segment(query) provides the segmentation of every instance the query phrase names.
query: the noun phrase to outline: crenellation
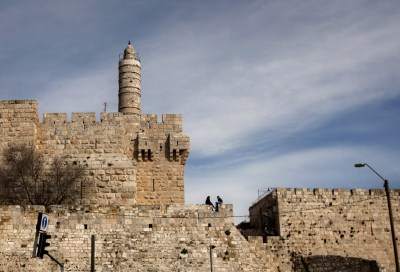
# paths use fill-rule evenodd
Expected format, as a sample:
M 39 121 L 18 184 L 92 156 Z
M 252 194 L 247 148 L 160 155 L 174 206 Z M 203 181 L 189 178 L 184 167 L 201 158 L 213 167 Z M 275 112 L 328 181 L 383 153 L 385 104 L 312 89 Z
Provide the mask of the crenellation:
M 332 189 L 332 194 L 338 196 L 347 196 L 351 195 L 351 194 L 350 190 L 346 189 L 345 189 L 339 188 L 341 189 Z
M 350 189 L 350 193 L 353 197 L 353 195 L 356 196 L 365 196 L 369 195 L 369 190 L 363 189 Z
M 89 113 L 83 112 L 85 113 L 72 113 L 71 120 L 72 123 L 76 123 L 91 124 L 96 123 L 96 113 L 94 112 L 87 112 Z
M 313 194 L 319 196 L 324 196 L 329 194 L 330 193 L 329 189 L 323 188 L 314 188 L 313 190 Z
M 158 123 L 157 114 L 142 114 L 140 117 L 140 123 L 142 128 L 146 129 L 150 129 L 156 125 Z
M 310 195 L 311 193 L 311 189 L 307 188 L 295 188 L 294 191 L 295 195 L 301 195 L 299 196 L 306 195 Z
M 67 123 L 67 113 L 44 113 L 43 116 L 43 124 L 52 124 Z
M 163 114 L 162 117 L 162 122 L 165 124 L 170 125 L 173 130 L 174 131 L 178 133 L 182 132 L 182 115 L 180 114 Z
M 125 117 L 123 113 L 117 112 L 101 112 L 100 115 L 100 122 L 116 123 L 114 124 L 116 124 L 125 120 Z

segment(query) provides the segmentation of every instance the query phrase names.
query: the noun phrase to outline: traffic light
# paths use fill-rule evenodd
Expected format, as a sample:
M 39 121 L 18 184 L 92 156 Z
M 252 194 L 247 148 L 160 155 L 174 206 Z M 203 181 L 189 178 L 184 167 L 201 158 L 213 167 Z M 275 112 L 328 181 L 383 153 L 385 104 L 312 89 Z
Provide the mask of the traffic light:
M 42 259 L 45 254 L 48 254 L 48 250 L 46 250 L 46 247 L 51 245 L 50 244 L 50 243 L 46 240 L 51 238 L 51 235 L 49 235 L 46 233 L 40 233 L 39 243 L 38 246 L 37 253 L 37 257 L 41 258 Z

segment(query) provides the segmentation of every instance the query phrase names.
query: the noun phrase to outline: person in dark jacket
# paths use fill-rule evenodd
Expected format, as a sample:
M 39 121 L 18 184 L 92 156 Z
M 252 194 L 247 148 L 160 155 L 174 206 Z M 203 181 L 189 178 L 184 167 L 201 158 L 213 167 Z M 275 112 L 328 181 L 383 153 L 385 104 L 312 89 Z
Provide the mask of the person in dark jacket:
M 207 196 L 205 203 L 207 205 L 211 205 L 214 210 L 214 205 L 212 203 L 210 199 L 210 196 Z

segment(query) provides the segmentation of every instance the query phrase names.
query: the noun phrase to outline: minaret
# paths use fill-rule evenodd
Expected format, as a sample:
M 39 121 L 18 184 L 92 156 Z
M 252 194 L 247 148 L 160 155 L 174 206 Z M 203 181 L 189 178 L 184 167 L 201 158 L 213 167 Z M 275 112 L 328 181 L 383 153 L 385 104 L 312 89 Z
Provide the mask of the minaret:
M 119 102 L 118 111 L 124 114 L 136 114 L 136 115 L 140 114 L 141 86 L 140 88 L 141 80 L 141 64 L 138 55 L 133 47 L 129 41 L 128 45 L 124 51 L 123 58 L 119 60 Z

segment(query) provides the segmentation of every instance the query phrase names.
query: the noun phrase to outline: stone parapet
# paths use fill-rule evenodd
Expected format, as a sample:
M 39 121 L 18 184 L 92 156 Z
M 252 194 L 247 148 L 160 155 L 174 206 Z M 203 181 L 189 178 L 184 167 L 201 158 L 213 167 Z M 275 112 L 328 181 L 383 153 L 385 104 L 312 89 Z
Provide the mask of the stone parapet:
M 212 211 L 205 205 L 170 205 L 164 211 L 158 205 L 108 206 L 93 207 L 94 205 L 69 207 L 63 206 L 52 206 L 48 212 L 49 220 L 48 232 L 51 236 L 49 250 L 52 255 L 65 264 L 65 271 L 87 271 L 90 267 L 90 257 L 91 235 L 95 236 L 96 252 L 95 257 L 96 271 L 178 271 L 186 271 L 190 272 L 209 271 L 212 262 L 214 271 L 252 271 L 256 272 L 277 270 L 267 270 L 268 266 L 259 260 L 267 258 L 263 252 L 256 253 L 255 249 L 244 239 L 233 225 L 232 205 L 223 204 L 218 213 Z M 0 206 L 0 271 L 55 271 L 59 269 L 46 255 L 43 259 L 31 258 L 34 238 L 37 213 L 45 211 L 42 206 Z

